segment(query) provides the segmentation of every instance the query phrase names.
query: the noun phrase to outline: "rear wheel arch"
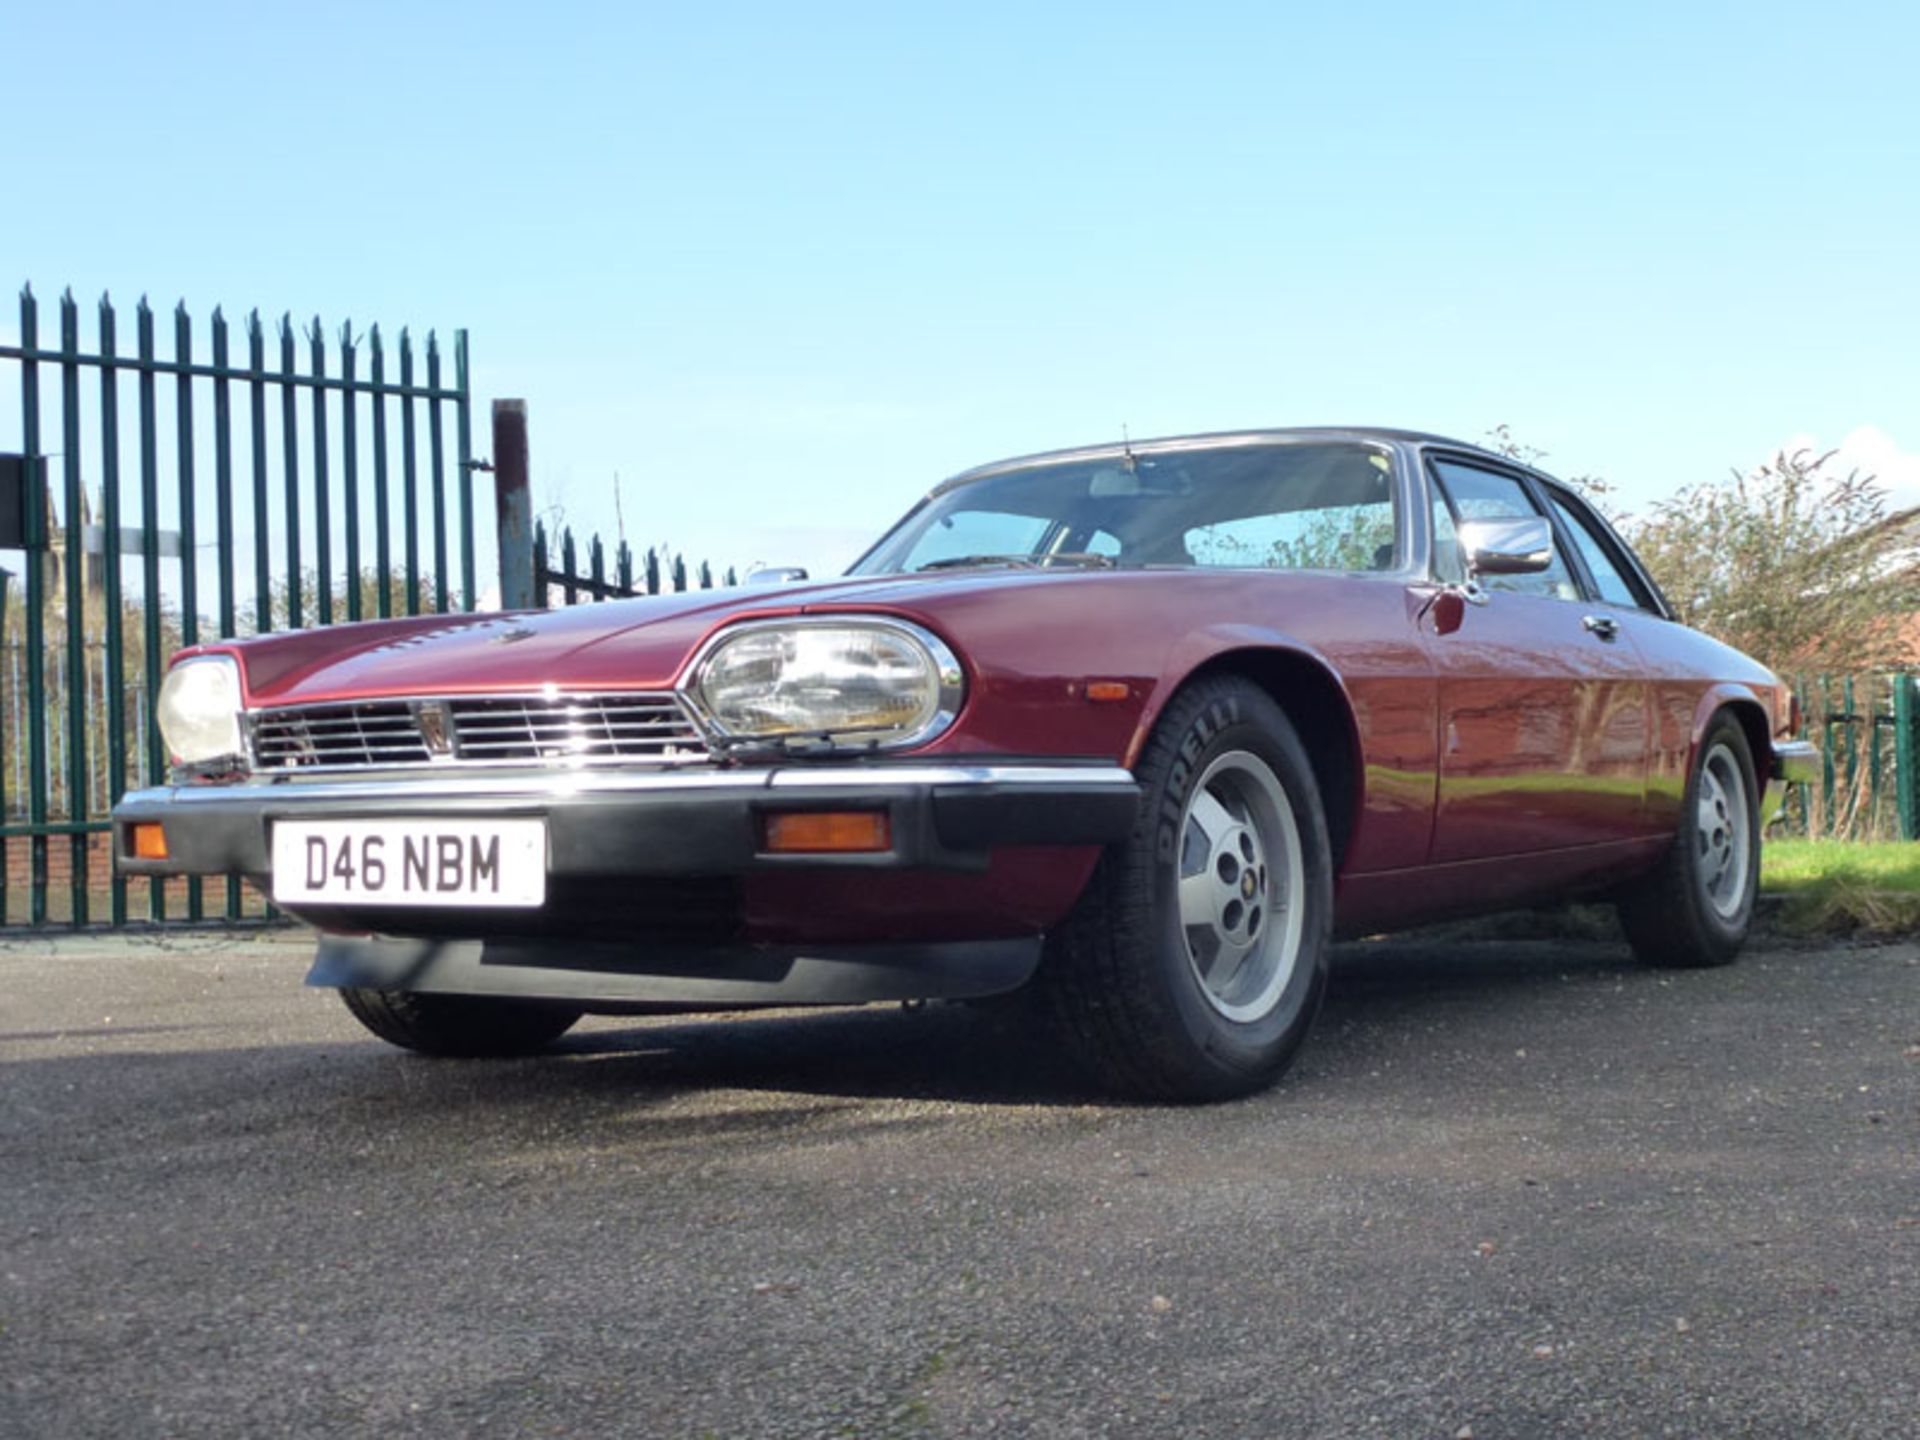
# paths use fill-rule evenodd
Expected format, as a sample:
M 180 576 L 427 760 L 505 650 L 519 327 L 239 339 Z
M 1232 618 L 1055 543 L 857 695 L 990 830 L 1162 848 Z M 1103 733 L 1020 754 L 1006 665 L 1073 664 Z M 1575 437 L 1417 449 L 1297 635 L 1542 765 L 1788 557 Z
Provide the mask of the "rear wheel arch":
M 1772 739 L 1768 717 L 1764 709 L 1756 700 L 1738 700 L 1723 707 L 1741 726 L 1747 740 L 1760 789 L 1764 792 L 1773 762 Z
M 1619 917 L 1630 945 L 1644 961 L 1658 966 L 1693 968 L 1728 964 L 1737 956 L 1750 931 L 1758 889 L 1766 751 L 1755 753 L 1751 741 L 1753 722 L 1736 702 L 1713 708 L 1695 745 L 1676 821 L 1674 841 L 1650 870 L 1624 885 L 1617 895 Z
M 1688 774 L 1699 763 L 1701 747 L 1706 734 L 1722 714 L 1730 715 L 1740 726 L 1748 745 L 1759 785 L 1764 790 L 1772 768 L 1773 740 L 1768 712 L 1764 702 L 1743 686 L 1720 685 L 1708 690 L 1696 707 L 1688 751 Z
M 1175 695 L 1204 678 L 1238 674 L 1260 687 L 1284 711 L 1307 753 L 1324 807 L 1335 874 L 1341 871 L 1360 809 L 1362 769 L 1357 725 L 1349 697 L 1325 661 L 1301 650 L 1274 646 L 1249 646 L 1217 652 L 1186 673 L 1144 720 L 1130 757 L 1136 760 L 1155 719 Z

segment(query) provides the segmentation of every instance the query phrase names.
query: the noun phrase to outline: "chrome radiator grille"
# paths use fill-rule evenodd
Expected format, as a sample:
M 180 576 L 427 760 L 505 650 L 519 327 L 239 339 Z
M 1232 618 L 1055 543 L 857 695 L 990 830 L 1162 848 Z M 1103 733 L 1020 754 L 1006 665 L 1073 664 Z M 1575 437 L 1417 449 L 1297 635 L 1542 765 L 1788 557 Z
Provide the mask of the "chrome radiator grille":
M 249 713 L 248 725 L 256 767 L 264 771 L 383 767 L 455 763 L 583 763 L 610 762 L 684 764 L 708 760 L 707 744 L 678 698 L 670 694 L 628 693 L 572 696 L 501 696 L 387 700 L 267 709 Z

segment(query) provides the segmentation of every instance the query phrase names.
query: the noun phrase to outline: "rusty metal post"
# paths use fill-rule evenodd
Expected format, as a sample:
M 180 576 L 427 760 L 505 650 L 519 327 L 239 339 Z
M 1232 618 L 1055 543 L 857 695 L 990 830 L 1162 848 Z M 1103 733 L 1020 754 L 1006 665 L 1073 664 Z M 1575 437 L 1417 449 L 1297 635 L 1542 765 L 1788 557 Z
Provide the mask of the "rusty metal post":
M 493 463 L 502 608 L 512 610 L 535 608 L 532 513 L 529 479 L 529 455 L 525 401 L 518 399 L 503 399 L 492 402 Z

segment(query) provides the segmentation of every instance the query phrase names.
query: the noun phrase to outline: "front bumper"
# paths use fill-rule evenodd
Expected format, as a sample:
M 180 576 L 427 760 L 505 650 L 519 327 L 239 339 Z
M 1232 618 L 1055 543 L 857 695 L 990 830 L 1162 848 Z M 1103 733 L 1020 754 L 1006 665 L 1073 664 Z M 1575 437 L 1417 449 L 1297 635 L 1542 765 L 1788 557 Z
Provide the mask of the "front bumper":
M 800 867 L 907 869 L 984 873 L 996 848 L 1037 846 L 1098 846 L 1123 837 L 1131 827 L 1139 791 L 1128 771 L 1105 762 L 882 763 L 746 770 L 557 770 L 439 776 L 410 774 L 308 782 L 290 781 L 157 788 L 131 792 L 113 809 L 115 866 L 125 875 L 268 875 L 272 826 L 277 820 L 527 816 L 546 820 L 550 876 L 723 876 Z M 763 846 L 765 816 L 777 811 L 882 810 L 890 817 L 891 846 L 885 851 L 848 854 L 769 854 Z M 132 826 L 159 822 L 166 838 L 167 859 L 144 859 L 132 853 Z
M 1777 740 L 1773 742 L 1774 776 L 1788 784 L 1817 782 L 1821 775 L 1821 751 L 1813 742 L 1805 740 Z
M 1775 739 L 1773 743 L 1771 773 L 1762 781 L 1762 826 L 1770 824 L 1778 815 L 1784 804 L 1788 786 L 1795 784 L 1812 784 L 1820 782 L 1822 771 L 1822 756 L 1819 747 L 1807 740 L 1787 740 Z
M 468 908 L 299 908 L 294 913 L 326 930 L 308 983 L 533 998 L 611 1010 L 657 1005 L 721 1007 L 987 995 L 1017 987 L 1034 970 L 1043 933 L 1074 900 L 1100 846 L 1130 831 L 1140 793 L 1129 772 L 1108 763 L 878 763 L 755 770 L 549 770 L 192 786 L 131 792 L 113 811 L 116 864 L 124 875 L 239 874 L 270 883 L 273 825 L 280 820 L 537 816 L 546 823 L 549 898 L 538 910 L 484 912 Z M 891 848 L 870 854 L 766 854 L 764 817 L 782 810 L 884 810 L 890 821 Z M 131 852 L 134 825 L 160 823 L 169 858 L 144 860 Z

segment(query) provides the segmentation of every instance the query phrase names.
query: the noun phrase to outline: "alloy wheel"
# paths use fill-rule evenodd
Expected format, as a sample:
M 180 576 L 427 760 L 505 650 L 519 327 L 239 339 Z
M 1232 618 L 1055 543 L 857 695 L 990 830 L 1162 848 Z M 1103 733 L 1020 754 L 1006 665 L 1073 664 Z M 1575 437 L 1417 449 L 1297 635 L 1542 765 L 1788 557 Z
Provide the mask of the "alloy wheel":
M 1226 1019 L 1243 1023 L 1259 1020 L 1274 1008 L 1292 976 L 1299 956 L 1305 918 L 1305 875 L 1300 831 L 1284 789 L 1270 767 L 1250 751 L 1230 751 L 1214 758 L 1188 797 L 1183 816 L 1177 878 L 1179 922 L 1188 962 L 1208 1003 Z

